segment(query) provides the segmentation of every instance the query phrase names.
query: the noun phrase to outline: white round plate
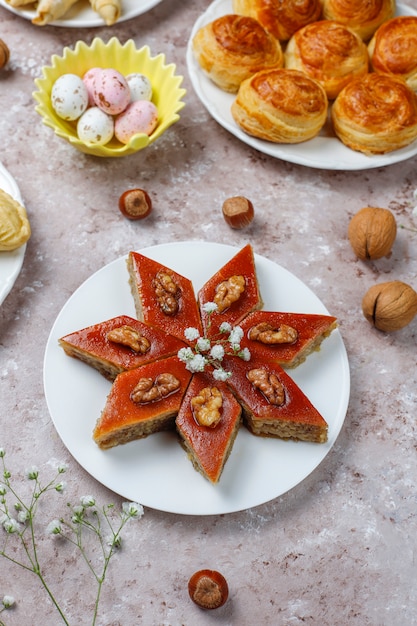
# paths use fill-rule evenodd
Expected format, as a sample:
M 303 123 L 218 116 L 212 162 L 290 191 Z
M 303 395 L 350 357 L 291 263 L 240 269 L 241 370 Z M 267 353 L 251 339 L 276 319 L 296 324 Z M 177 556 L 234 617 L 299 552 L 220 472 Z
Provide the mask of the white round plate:
M 153 434 L 147 438 L 102 451 L 92 439 L 93 428 L 102 411 L 111 386 L 96 370 L 64 353 L 57 340 L 63 335 L 121 314 L 136 316 L 128 281 L 125 256 L 107 265 L 84 282 L 69 299 L 58 316 L 47 343 L 44 362 L 44 384 L 46 399 L 53 422 L 64 444 L 84 469 L 101 483 L 125 498 L 155 509 L 181 514 L 198 515 L 223 514 L 247 509 L 271 500 L 289 490 L 311 473 L 330 451 L 342 427 L 347 410 L 350 388 L 349 366 L 343 341 L 337 329 L 323 344 L 321 351 L 310 355 L 305 363 L 290 373 L 328 422 L 329 438 L 326 444 L 317 444 L 256 437 L 241 427 L 219 483 L 214 486 L 195 470 L 173 432 Z M 227 261 L 239 250 L 231 246 L 201 242 L 181 242 L 150 247 L 140 252 L 191 279 L 196 291 Z M 322 303 L 300 280 L 283 268 L 263 257 L 255 255 L 257 272 L 265 309 L 298 312 L 328 313 Z
M 49 25 L 56 26 L 74 28 L 84 28 L 105 26 L 103 19 L 94 11 L 86 0 L 80 1 L 69 10 L 67 14 L 60 19 L 53 22 Z M 163 0 L 123 0 L 122 4 L 123 8 L 122 14 L 117 23 L 123 22 L 138 16 L 148 11 L 161 2 Z M 4 0 L 0 0 L 0 5 L 7 9 L 11 12 L 24 18 L 30 21 L 35 17 L 37 11 L 22 8 L 20 9 L 12 7 Z
M 13 286 L 21 270 L 24 258 L 26 248 L 26 244 L 13 251 L 7 252 L 6 251 L 0 252 L 0 305 L 6 298 Z M 16 200 L 22 204 L 23 203 L 19 189 L 14 179 L 0 162 L 0 188 L 6 192 Z
M 368 156 L 362 153 L 351 150 L 336 138 L 329 122 L 317 137 L 304 143 L 296 144 L 277 144 L 252 137 L 239 128 L 233 118 L 230 109 L 236 95 L 224 92 L 213 83 L 204 73 L 195 59 L 192 50 L 192 39 L 199 28 L 219 17 L 233 12 L 231 0 L 215 0 L 196 22 L 193 28 L 187 49 L 187 66 L 191 82 L 197 95 L 212 117 L 222 126 L 241 141 L 265 154 L 281 159 L 285 161 L 314 168 L 332 170 L 363 170 L 385 166 L 405 160 L 417 154 L 417 141 L 402 149 L 383 155 Z M 400 4 L 397 8 L 397 15 L 417 15 L 417 11 Z

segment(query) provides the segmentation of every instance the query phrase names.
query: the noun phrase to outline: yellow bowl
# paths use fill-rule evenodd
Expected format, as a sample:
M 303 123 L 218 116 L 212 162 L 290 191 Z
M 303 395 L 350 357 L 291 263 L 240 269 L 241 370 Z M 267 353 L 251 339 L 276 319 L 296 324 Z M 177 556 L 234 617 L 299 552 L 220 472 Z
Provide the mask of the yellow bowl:
M 41 115 L 44 124 L 52 128 L 58 136 L 68 141 L 72 146 L 85 153 L 101 157 L 120 157 L 132 154 L 144 148 L 155 141 L 173 124 L 180 119 L 178 113 L 186 104 L 180 99 L 185 95 L 186 91 L 180 87 L 183 77 L 175 75 L 176 66 L 172 64 L 167 65 L 163 54 L 152 57 L 148 45 L 136 50 L 134 40 L 129 40 L 123 45 L 114 37 L 106 43 L 96 37 L 89 47 L 84 41 L 77 41 L 74 49 L 64 48 L 62 56 L 52 55 L 51 66 L 42 67 L 42 77 L 35 79 L 35 85 L 39 89 L 32 94 L 37 103 L 35 110 Z M 146 75 L 152 84 L 153 94 L 152 100 L 158 110 L 158 124 L 152 135 L 138 134 L 132 137 L 128 144 L 123 144 L 114 137 L 104 146 L 83 142 L 77 137 L 76 121 L 66 121 L 56 114 L 51 103 L 51 93 L 53 84 L 62 74 L 71 73 L 82 76 L 93 67 L 116 69 L 124 75 L 137 72 Z

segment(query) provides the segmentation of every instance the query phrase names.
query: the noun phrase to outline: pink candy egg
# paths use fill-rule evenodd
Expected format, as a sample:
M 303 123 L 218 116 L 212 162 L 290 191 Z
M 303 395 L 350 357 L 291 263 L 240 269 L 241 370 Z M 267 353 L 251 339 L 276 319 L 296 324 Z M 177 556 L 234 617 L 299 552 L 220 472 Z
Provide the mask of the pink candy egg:
M 95 106 L 94 94 L 95 86 L 95 81 L 97 77 L 101 74 L 102 70 L 101 68 L 92 68 L 87 71 L 84 75 L 82 79 L 88 93 L 89 100 L 88 102 L 89 106 Z
M 124 112 L 119 115 L 115 121 L 115 137 L 122 143 L 127 144 L 133 135 L 140 133 L 150 135 L 158 124 L 158 112 L 156 106 L 150 101 L 143 100 L 131 102 Z
M 130 90 L 125 78 L 121 73 L 114 69 L 103 69 L 96 77 L 94 81 L 94 102 L 100 109 L 111 115 L 117 115 L 126 109 L 130 101 Z

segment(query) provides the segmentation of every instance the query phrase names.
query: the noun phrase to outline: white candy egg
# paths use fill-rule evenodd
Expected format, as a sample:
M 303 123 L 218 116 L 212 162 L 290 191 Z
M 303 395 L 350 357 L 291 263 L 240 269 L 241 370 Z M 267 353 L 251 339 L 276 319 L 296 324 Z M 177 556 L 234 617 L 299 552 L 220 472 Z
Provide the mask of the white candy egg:
M 138 73 L 133 73 L 126 76 L 126 79 L 130 90 L 131 96 L 131 101 L 146 100 L 152 100 L 152 86 L 150 81 L 145 75 Z
M 79 119 L 77 125 L 77 131 L 79 139 L 84 142 L 99 145 L 105 145 L 110 141 L 114 133 L 114 122 L 112 117 L 97 107 L 91 107 L 86 110 Z
M 153 131 L 156 127 L 158 122 L 158 112 L 156 106 L 150 101 L 139 101 L 131 102 L 125 111 L 118 116 L 115 121 L 115 136 L 122 143 L 127 144 L 134 135 L 140 133 L 151 135 Z
M 73 120 L 78 119 L 88 106 L 88 92 L 81 78 L 74 74 L 62 74 L 55 82 L 52 87 L 51 96 L 51 103 L 54 110 L 61 119 L 68 120 Z

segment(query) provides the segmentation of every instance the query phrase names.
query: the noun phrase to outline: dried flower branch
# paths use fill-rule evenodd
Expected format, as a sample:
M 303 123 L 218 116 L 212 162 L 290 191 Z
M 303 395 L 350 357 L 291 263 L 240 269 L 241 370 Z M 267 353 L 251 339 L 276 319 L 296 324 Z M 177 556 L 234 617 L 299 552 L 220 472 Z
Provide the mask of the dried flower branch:
M 38 528 L 35 519 L 39 503 L 49 492 L 63 493 L 66 484 L 60 480 L 61 476 L 67 469 L 65 465 L 58 466 L 56 474 L 53 479 L 44 485 L 40 481 L 38 469 L 34 466 L 27 471 L 27 479 L 32 482 L 31 492 L 26 502 L 17 492 L 12 484 L 12 475 L 5 463 L 5 450 L 0 448 L 3 481 L 0 485 L 0 524 L 5 534 L 5 539 L 0 550 L 0 555 L 10 562 L 36 575 L 62 619 L 63 623 L 69 626 L 69 622 L 46 579 L 39 552 Z M 134 502 L 123 503 L 121 512 L 115 513 L 113 503 L 97 508 L 94 496 L 82 496 L 79 504 L 74 506 L 67 502 L 69 516 L 52 520 L 47 526 L 46 531 L 53 536 L 62 538 L 77 548 L 96 581 L 97 589 L 94 611 L 92 618 L 92 626 L 96 624 L 101 593 L 110 561 L 115 552 L 121 545 L 121 532 L 128 521 L 142 517 L 144 508 L 139 504 Z M 84 541 L 86 532 L 98 541 L 100 549 L 100 555 L 95 566 L 86 550 Z M 0 605 L 0 614 L 14 605 L 14 598 L 5 594 Z M 15 544 L 20 547 L 20 558 Z

